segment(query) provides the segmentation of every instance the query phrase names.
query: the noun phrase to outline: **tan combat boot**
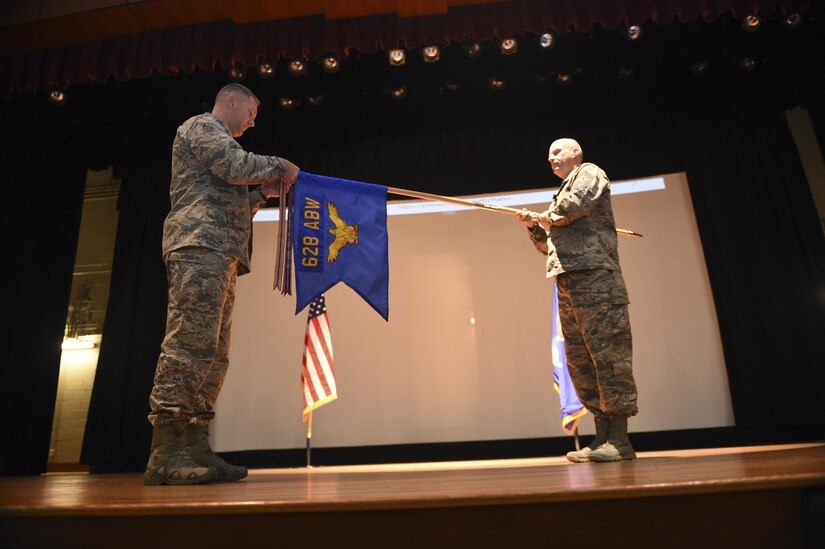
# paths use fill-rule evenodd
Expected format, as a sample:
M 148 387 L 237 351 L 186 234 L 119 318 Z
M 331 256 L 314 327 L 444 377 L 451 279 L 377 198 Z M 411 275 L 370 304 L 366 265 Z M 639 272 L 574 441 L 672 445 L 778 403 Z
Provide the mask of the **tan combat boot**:
M 187 453 L 192 460 L 200 465 L 214 469 L 217 474 L 217 482 L 227 482 L 240 480 L 248 476 L 248 469 L 244 466 L 234 466 L 226 462 L 212 451 L 208 442 L 208 430 L 206 426 L 201 426 L 190 424 L 185 427 L 184 436 L 184 442 Z
M 148 486 L 161 485 L 187 485 L 204 484 L 214 481 L 218 475 L 214 469 L 200 466 L 190 459 L 183 447 L 182 435 L 184 428 L 184 421 L 176 421 L 168 424 L 154 426 L 152 439 L 151 452 L 143 478 L 144 484 Z
M 589 462 L 589 456 L 592 451 L 596 449 L 607 441 L 611 424 L 610 416 L 594 416 L 594 420 L 596 429 L 596 434 L 594 440 L 587 446 L 579 450 L 569 452 L 565 455 L 569 461 L 576 463 L 585 463 Z
M 611 426 L 608 441 L 590 453 L 589 460 L 593 462 L 609 462 L 636 459 L 636 454 L 629 440 L 627 430 L 627 416 L 611 415 Z

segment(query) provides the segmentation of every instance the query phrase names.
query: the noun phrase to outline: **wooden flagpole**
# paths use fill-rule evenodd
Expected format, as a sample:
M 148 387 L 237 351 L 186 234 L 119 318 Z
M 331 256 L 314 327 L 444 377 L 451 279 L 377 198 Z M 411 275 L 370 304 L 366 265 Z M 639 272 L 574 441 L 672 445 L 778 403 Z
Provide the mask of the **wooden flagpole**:
M 475 202 L 452 197 L 410 190 L 392 187 L 388 187 L 388 193 L 394 194 L 427 200 L 445 202 L 497 212 L 509 215 L 513 215 L 517 214 L 521 211 L 518 209 Z M 643 235 L 634 231 L 616 228 L 616 233 L 627 236 L 642 237 Z

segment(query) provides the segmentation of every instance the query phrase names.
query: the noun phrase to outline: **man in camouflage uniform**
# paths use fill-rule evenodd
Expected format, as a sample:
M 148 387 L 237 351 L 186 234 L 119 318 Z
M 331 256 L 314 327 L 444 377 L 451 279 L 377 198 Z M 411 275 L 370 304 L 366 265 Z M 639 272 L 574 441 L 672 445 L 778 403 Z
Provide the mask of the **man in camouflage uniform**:
M 596 437 L 590 445 L 578 451 L 568 453 L 567 458 L 573 462 L 629 460 L 636 457 L 627 435 L 627 418 L 637 413 L 637 393 L 632 371 L 632 343 L 628 312 L 628 297 L 618 258 L 617 239 L 611 204 L 609 179 L 599 167 L 591 163 L 582 163 L 582 149 L 574 139 L 558 139 L 550 146 L 548 158 L 554 173 L 564 181 L 548 209 L 541 213 L 522 210 L 517 217 L 528 229 L 531 240 L 540 253 L 547 256 L 547 278 L 555 277 L 558 291 L 559 313 L 571 379 L 581 402 L 593 414 L 596 427 Z
M 230 84 L 219 91 L 212 111 L 188 119 L 177 130 L 172 152 L 171 209 L 165 221 L 162 247 L 169 282 L 167 325 L 150 398 L 150 421 L 153 426 L 152 452 L 144 475 L 145 485 L 201 484 L 213 481 L 239 480 L 247 476 L 247 468 L 230 465 L 213 453 L 208 444 L 208 422 L 214 417 L 213 406 L 221 388 L 227 369 L 236 277 L 250 271 L 249 243 L 252 217 L 268 198 L 278 195 L 281 180 L 289 187 L 294 183 L 299 171 L 295 165 L 283 158 L 246 153 L 235 140 L 253 125 L 260 102 L 250 90 L 238 84 Z

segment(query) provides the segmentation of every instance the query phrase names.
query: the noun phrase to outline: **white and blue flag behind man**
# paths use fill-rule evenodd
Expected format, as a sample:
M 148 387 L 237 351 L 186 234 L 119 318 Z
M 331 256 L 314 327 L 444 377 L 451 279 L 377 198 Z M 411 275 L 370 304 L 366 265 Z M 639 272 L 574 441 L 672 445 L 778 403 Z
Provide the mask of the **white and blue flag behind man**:
M 553 309 L 552 316 L 552 356 L 554 383 L 554 387 L 559 394 L 560 399 L 562 428 L 567 435 L 574 435 L 579 423 L 580 418 L 588 412 L 578 398 L 571 381 L 567 367 L 564 340 L 559 316 L 557 288 L 554 283 Z

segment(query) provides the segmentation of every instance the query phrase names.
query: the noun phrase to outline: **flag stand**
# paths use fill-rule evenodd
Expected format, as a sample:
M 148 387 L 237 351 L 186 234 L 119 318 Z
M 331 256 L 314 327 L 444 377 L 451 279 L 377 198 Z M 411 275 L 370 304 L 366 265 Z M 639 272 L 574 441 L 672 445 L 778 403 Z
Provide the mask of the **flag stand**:
M 573 432 L 575 448 L 576 451 L 579 451 L 581 449 L 580 446 L 580 441 L 578 431 L 578 427 L 576 427 Z
M 311 469 L 311 448 L 312 426 L 312 412 L 309 412 L 308 423 L 306 439 L 306 467 Z
M 301 376 L 301 386 L 304 394 L 303 403 L 303 421 L 307 422 L 306 445 L 306 468 L 312 467 L 311 454 L 312 422 L 314 409 L 337 398 L 337 392 L 334 375 L 332 344 L 324 295 L 322 294 L 310 302 L 307 324 L 307 330 L 304 342 L 303 366 Z

